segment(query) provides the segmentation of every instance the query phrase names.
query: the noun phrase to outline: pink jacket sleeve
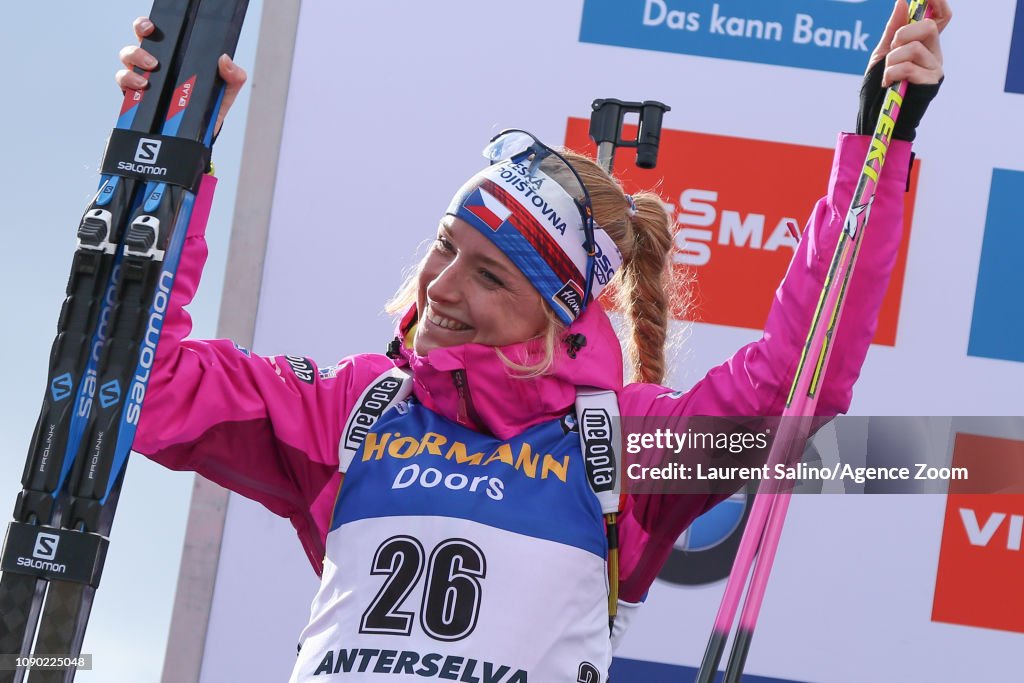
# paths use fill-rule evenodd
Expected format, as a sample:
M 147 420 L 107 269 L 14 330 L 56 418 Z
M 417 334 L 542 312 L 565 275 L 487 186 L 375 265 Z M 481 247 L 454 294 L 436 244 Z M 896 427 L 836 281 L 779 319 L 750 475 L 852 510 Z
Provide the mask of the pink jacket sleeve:
M 771 306 L 762 339 L 738 350 L 728 361 L 713 369 L 687 393 L 669 398 L 670 389 L 655 385 L 635 384 L 627 386 L 619 397 L 622 416 L 677 416 L 688 415 L 735 416 L 780 416 L 818 299 L 866 155 L 870 138 L 843 134 L 839 138 L 826 197 L 817 202 L 791 264 Z M 902 231 L 904 194 L 909 170 L 910 143 L 895 141 L 890 147 L 846 301 L 817 407 L 817 415 L 833 416 L 849 409 L 853 389 L 877 325 L 877 317 L 895 261 Z M 628 498 L 622 521 L 622 599 L 629 601 L 639 600 L 655 578 L 678 537 L 695 518 L 723 498 L 697 495 L 639 495 Z
M 312 361 L 293 356 L 261 357 L 226 340 L 185 340 L 191 329 L 191 320 L 184 308 L 195 295 L 207 254 L 204 233 L 215 181 L 207 177 L 199 192 L 164 325 L 133 448 L 168 468 L 192 471 L 258 502 L 292 522 L 315 569 L 321 572 L 327 527 L 340 481 L 337 451 L 343 420 L 361 377 L 367 383 L 382 371 L 383 357 L 357 357 L 344 360 L 322 379 Z

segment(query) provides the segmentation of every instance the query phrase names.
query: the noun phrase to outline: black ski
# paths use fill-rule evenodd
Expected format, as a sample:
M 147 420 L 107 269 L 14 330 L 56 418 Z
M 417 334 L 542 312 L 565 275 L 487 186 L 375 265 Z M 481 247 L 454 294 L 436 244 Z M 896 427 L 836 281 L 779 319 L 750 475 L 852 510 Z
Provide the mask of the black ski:
M 59 497 L 77 449 L 76 436 L 80 437 L 94 396 L 96 365 L 103 340 L 102 322 L 110 308 L 109 291 L 119 258 L 117 254 L 127 220 L 134 210 L 144 183 L 132 178 L 104 174 L 99 189 L 78 227 L 78 242 L 50 356 L 47 389 L 31 441 L 14 514 L 14 522 L 34 527 L 58 522 L 62 501 Z M 159 28 L 141 44 L 160 61 L 160 66 L 148 75 L 149 87 L 141 92 L 127 92 L 115 127 L 150 134 L 159 128 L 173 84 L 173 61 L 194 12 L 193 0 L 157 0 L 150 15 Z M 8 560 L 19 566 L 44 564 L 49 561 L 50 537 L 37 538 L 33 527 L 24 531 L 33 536 L 31 546 L 19 554 L 5 542 L 3 574 L 0 583 L 0 655 L 27 655 L 30 650 L 46 583 L 32 575 L 8 570 Z M 15 679 L 12 672 L 0 670 L 0 683 Z
M 198 185 L 209 159 L 201 153 L 191 156 L 186 145 L 181 145 L 181 161 L 167 165 L 183 175 L 177 186 L 162 181 L 148 182 L 142 206 L 132 219 L 126 233 L 120 280 L 117 284 L 108 340 L 100 358 L 99 387 L 116 387 L 109 401 L 95 404 L 79 449 L 68 487 L 70 499 L 62 520 L 62 528 L 102 538 L 109 534 L 117 498 L 134 435 Z M 175 139 L 192 141 L 209 150 L 224 85 L 217 72 L 217 59 L 221 53 L 234 54 L 248 0 L 203 0 L 186 47 L 159 141 L 171 151 Z M 51 579 L 34 650 L 38 654 L 58 653 L 79 654 L 96 585 Z M 73 669 L 67 672 L 35 671 L 29 679 L 34 682 L 72 680 Z
M 89 271 L 91 292 L 90 314 L 79 313 L 74 339 L 88 350 L 91 333 L 94 343 L 93 365 L 80 365 L 77 404 L 92 407 L 70 412 L 86 420 L 67 425 L 61 433 L 44 420 L 50 409 L 45 405 L 26 467 L 26 494 L 20 495 L 15 522 L 10 526 L 3 562 L 3 581 L 10 580 L 26 625 L 19 640 L 13 628 L 8 640 L 18 642 L 16 653 L 31 643 L 42 590 L 46 591 L 33 652 L 37 656 L 78 656 L 92 601 L 100 577 L 109 534 L 158 339 L 199 182 L 208 165 L 213 129 L 224 88 L 217 72 L 217 58 L 223 53 L 234 54 L 248 0 L 157 0 L 151 15 L 156 27 L 181 26 L 182 48 L 163 53 L 143 43 L 169 69 L 150 126 L 113 131 L 102 170 L 132 189 L 119 216 L 101 216 L 90 206 L 80 231 L 80 244 L 102 243 L 103 218 L 112 224 L 109 233 L 123 234 L 123 247 L 103 250 L 109 261 L 106 272 Z M 52 441 L 59 435 L 68 446 L 58 474 L 38 486 L 36 446 L 42 441 L 48 473 L 55 470 Z M 73 681 L 74 667 L 64 670 L 32 670 L 30 681 Z M 69 310 L 86 304 L 65 304 L 54 349 L 68 347 Z M 66 376 L 55 349 L 47 399 L 55 398 L 53 379 Z M 36 564 L 26 555 L 45 544 L 50 560 Z M 23 583 L 22 578 L 33 584 L 30 608 L 24 609 Z M 22 500 L 45 500 L 27 513 Z M 174 5 L 176 20 L 159 13 Z M 155 100 L 153 84 L 143 102 Z M 76 280 L 74 270 L 69 287 L 69 303 Z M 100 298 L 112 304 L 108 311 L 99 305 Z M 57 385 L 66 390 L 67 379 Z

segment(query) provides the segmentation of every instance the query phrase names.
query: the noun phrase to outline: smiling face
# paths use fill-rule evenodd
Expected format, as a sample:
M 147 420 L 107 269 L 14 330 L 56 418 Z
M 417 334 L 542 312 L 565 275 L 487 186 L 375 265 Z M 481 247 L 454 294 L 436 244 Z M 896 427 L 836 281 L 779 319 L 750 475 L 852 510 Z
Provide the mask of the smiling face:
M 550 323 L 540 296 L 527 279 L 493 243 L 464 220 L 445 215 L 438 229 L 438 236 L 420 270 L 417 285 L 418 322 L 413 343 L 414 352 L 423 356 L 432 349 L 469 343 L 502 346 L 522 342 L 541 335 Z

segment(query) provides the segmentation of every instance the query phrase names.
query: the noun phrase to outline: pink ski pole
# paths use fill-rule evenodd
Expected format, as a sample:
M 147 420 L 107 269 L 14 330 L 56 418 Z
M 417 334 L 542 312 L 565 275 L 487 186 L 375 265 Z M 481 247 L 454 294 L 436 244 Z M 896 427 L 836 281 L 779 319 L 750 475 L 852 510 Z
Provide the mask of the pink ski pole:
M 770 473 L 778 463 L 788 462 L 787 453 L 799 458 L 810 431 L 810 422 L 816 408 L 820 385 L 830 357 L 835 330 L 838 324 L 885 158 L 908 84 L 899 80 L 888 88 L 867 156 L 821 293 L 776 436 L 767 461 Z M 749 576 L 750 583 L 737 634 L 726 670 L 725 683 L 737 683 L 740 679 L 782 531 L 790 495 L 789 491 L 781 491 L 778 482 L 771 478 L 761 481 L 727 584 L 696 683 L 712 683 L 728 638 L 744 587 Z M 911 23 L 930 16 L 927 0 L 912 0 L 909 10 Z

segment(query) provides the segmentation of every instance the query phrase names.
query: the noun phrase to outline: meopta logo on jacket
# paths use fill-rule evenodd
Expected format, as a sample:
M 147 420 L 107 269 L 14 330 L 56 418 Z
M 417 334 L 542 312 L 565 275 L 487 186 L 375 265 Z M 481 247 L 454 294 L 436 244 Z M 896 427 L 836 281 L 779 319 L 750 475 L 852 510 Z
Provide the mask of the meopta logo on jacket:
M 611 660 L 607 610 L 604 533 L 600 507 L 589 485 L 578 432 L 565 429 L 561 418 L 537 425 L 506 441 L 470 430 L 429 410 L 412 397 L 397 410 L 388 410 L 367 434 L 345 476 L 328 536 L 323 578 L 302 643 L 293 681 L 319 680 L 325 674 L 344 673 L 347 680 L 383 680 L 382 674 L 416 674 L 429 680 L 546 681 L 575 680 L 582 665 L 606 672 Z M 535 624 L 512 643 L 506 638 L 510 624 Z
M 868 55 L 879 37 L 877 27 L 883 26 L 892 9 L 890 0 L 777 0 L 769 3 L 744 0 L 585 0 L 580 33 L 580 42 L 585 42 L 856 74 L 861 74 Z

